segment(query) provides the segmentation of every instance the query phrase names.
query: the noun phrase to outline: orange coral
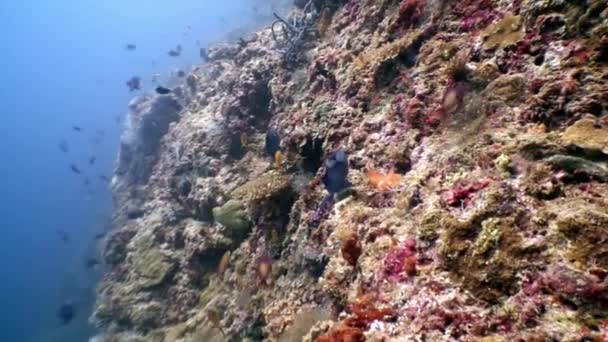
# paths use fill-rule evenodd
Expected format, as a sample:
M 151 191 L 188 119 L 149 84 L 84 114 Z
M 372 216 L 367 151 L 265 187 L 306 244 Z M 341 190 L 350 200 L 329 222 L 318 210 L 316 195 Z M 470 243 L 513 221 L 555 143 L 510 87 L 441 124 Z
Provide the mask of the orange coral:
M 350 327 L 340 324 L 332 329 L 328 334 L 315 338 L 315 342 L 361 342 L 365 341 L 365 337 L 362 331 L 356 328 Z
M 400 185 L 401 180 L 401 176 L 395 173 L 392 168 L 385 176 L 377 169 L 373 169 L 368 171 L 369 184 L 373 187 L 381 191 L 385 191 L 393 189 Z
M 352 266 L 355 266 L 357 263 L 357 261 L 362 252 L 361 245 L 359 242 L 357 234 L 353 232 L 343 241 L 341 249 L 342 255 L 345 260 Z
M 348 304 L 348 310 L 353 314 L 343 322 L 334 327 L 331 331 L 324 335 L 317 338 L 314 342 L 361 342 L 365 341 L 365 337 L 363 331 L 367 330 L 372 322 L 378 320 L 385 320 L 394 318 L 395 314 L 394 310 L 389 307 L 379 309 L 374 306 L 372 302 L 376 297 L 370 294 L 361 296 L 355 303 Z

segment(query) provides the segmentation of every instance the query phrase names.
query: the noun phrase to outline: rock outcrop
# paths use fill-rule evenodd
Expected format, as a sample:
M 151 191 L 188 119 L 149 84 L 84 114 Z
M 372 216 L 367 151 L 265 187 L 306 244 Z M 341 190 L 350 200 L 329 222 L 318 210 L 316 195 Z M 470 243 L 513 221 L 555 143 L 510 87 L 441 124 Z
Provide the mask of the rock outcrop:
M 280 23 L 256 33 L 251 40 L 208 48 L 209 62 L 193 70 L 179 90 L 169 95 L 133 100 L 112 184 L 116 202 L 115 225 L 103 253 L 109 269 L 100 286 L 94 319 L 109 341 L 548 341 L 608 340 L 608 214 L 608 19 L 606 1 L 575 2 L 539 0 L 512 1 L 371 0 L 353 1 L 319 0 L 300 4 L 287 22 L 300 24 L 283 30 Z M 322 180 L 325 158 L 338 147 L 348 154 L 350 188 L 329 201 Z M 284 159 L 279 164 L 264 153 L 264 139 L 269 126 L 279 132 Z

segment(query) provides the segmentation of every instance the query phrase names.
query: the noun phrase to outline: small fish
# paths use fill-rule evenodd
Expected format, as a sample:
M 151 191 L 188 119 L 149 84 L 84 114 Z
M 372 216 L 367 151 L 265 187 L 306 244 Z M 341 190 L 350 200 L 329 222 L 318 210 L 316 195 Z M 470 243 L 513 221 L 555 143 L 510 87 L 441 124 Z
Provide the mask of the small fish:
M 181 78 L 185 77 L 186 73 L 182 70 L 178 70 L 177 75 L 177 76 Z
M 276 168 L 279 169 L 282 164 L 283 156 L 280 150 L 280 138 L 277 132 L 274 128 L 269 128 L 267 132 L 265 143 L 265 148 L 266 152 L 273 160 Z
M 99 175 L 98 179 L 99 178 L 102 181 L 106 182 L 110 182 L 110 180 L 107 176 L 103 175 Z
M 66 325 L 70 323 L 74 317 L 76 313 L 75 307 L 73 303 L 70 301 L 66 301 L 66 302 L 62 304 L 57 312 L 57 317 L 59 318 L 62 325 Z
M 182 49 L 181 45 L 177 45 L 175 49 L 170 50 L 168 53 L 168 55 L 172 57 L 176 57 L 180 56 Z
M 218 265 L 218 272 L 221 276 L 225 272 L 228 267 L 230 259 L 230 255 L 231 255 L 230 251 L 226 251 L 220 260 L 219 264 Z
M 248 144 L 248 136 L 247 132 L 242 132 L 240 136 L 240 142 L 242 147 L 246 147 Z
M 67 142 L 63 139 L 59 142 L 58 146 L 61 151 L 65 153 L 68 153 L 69 151 L 69 146 Z
M 207 318 L 210 323 L 221 332 L 221 334 L 225 336 L 225 334 L 223 330 L 220 325 L 220 320 L 221 322 L 220 314 L 215 310 L 211 309 L 207 311 Z
M 158 94 L 163 95 L 169 94 L 171 91 L 172 90 L 161 86 L 157 86 L 155 90 Z
M 281 151 L 277 151 L 275 154 L 274 159 L 274 165 L 276 169 L 280 169 L 283 163 L 283 155 Z
M 128 43 L 130 44 L 126 44 L 125 49 L 131 51 L 136 50 L 136 45 L 134 44 Z
M 277 131 L 273 128 L 269 128 L 266 135 L 265 144 L 265 150 L 268 156 L 272 158 L 274 158 L 278 150 L 279 152 L 280 150 L 280 138 Z
M 128 87 L 130 91 L 140 90 L 141 88 L 141 80 L 139 77 L 135 76 L 134 76 L 126 82 L 126 84 Z
M 207 62 L 209 58 L 207 52 L 208 51 L 204 48 L 200 48 L 199 51 L 199 55 L 204 62 Z
M 331 154 L 325 163 L 326 169 L 325 173 L 322 178 L 322 180 L 326 188 L 329 192 L 331 196 L 343 190 L 349 186 L 347 179 L 348 171 L 348 159 L 346 154 L 343 150 L 339 149 Z
M 76 165 L 72 164 L 69 165 L 69 166 L 72 171 L 77 174 L 82 174 L 82 172 Z
M 93 268 L 98 265 L 99 265 L 99 261 L 95 258 L 92 257 L 92 258 L 87 259 L 85 263 L 86 268 L 89 269 Z
M 58 233 L 60 238 L 62 242 L 67 243 L 69 243 L 70 239 L 68 233 L 62 230 L 57 230 L 57 234 Z
M 72 127 L 74 131 L 81 132 L 84 130 L 80 127 L 75 125 Z
M 94 240 L 99 240 L 103 238 L 106 234 L 105 232 L 99 232 L 101 233 L 97 233 L 94 237 Z
M 88 165 L 94 165 L 96 161 L 96 157 L 95 156 L 91 156 L 89 159 L 88 163 L 90 164 Z
M 89 186 L 90 184 L 90 179 L 88 178 L 86 178 L 84 182 L 85 187 L 86 186 Z

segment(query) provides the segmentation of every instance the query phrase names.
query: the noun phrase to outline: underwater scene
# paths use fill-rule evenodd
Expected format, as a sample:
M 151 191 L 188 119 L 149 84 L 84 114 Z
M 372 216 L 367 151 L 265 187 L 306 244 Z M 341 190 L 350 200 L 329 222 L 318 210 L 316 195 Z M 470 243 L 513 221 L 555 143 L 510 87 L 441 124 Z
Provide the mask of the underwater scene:
M 0 1 L 0 22 L 5 40 L 1 59 L 5 69 L 0 95 L 3 105 L 1 178 L 3 182 L 0 304 L 0 342 L 368 342 L 447 341 L 486 342 L 537 341 L 608 342 L 608 2 L 602 0 L 306 0 L 44 1 Z

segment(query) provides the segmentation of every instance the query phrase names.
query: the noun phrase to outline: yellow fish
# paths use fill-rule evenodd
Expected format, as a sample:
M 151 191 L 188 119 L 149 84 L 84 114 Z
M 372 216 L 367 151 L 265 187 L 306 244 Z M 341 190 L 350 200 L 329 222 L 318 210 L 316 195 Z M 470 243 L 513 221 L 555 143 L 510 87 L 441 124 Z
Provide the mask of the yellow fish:
M 242 132 L 240 136 L 240 140 L 241 144 L 242 147 L 246 147 L 248 144 L 248 136 L 246 132 Z
M 283 154 L 280 152 L 282 151 L 277 151 L 274 156 L 275 167 L 276 169 L 280 169 L 283 161 Z

